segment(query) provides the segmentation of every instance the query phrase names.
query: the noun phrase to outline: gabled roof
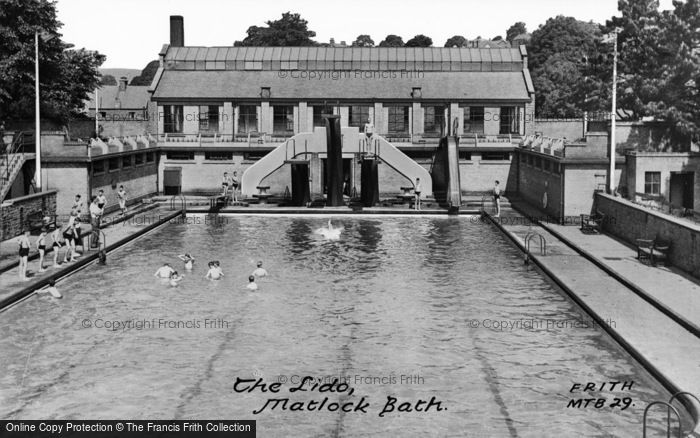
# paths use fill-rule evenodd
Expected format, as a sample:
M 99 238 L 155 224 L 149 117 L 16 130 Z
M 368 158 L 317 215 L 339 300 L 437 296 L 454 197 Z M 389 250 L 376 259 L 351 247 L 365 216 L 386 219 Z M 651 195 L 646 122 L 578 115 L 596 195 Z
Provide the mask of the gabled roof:
M 134 86 L 128 85 L 124 90 L 120 90 L 119 86 L 103 86 L 98 89 L 99 106 L 98 109 L 141 109 L 147 106 L 150 96 L 148 92 L 149 86 Z M 95 92 L 89 94 L 89 100 L 87 107 L 93 109 L 95 108 Z

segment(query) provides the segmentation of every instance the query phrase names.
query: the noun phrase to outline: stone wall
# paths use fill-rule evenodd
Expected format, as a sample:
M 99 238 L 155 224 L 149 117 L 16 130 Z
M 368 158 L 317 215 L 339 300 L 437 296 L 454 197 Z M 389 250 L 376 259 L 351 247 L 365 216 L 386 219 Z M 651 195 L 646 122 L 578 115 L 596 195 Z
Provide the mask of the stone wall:
M 636 245 L 636 239 L 661 239 L 671 242 L 669 258 L 671 264 L 700 279 L 700 227 L 690 222 L 636 205 L 627 200 L 600 193 L 595 196 L 595 208 L 612 219 L 603 222 L 604 231 L 632 245 Z
M 0 217 L 2 225 L 0 241 L 4 241 L 15 237 L 21 234 L 23 230 L 28 224 L 27 217 L 33 213 L 40 211 L 46 216 L 52 216 L 56 214 L 56 191 L 51 190 L 43 192 L 12 199 L 3 203 L 0 212 Z

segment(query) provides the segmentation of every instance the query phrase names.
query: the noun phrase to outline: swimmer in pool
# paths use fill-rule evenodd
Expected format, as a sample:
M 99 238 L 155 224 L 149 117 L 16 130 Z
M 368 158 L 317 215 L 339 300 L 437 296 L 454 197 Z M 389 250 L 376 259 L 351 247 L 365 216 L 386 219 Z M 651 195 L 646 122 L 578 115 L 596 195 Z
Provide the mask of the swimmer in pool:
M 330 219 L 329 218 L 327 228 L 322 227 L 317 230 L 316 229 L 316 233 L 321 235 L 328 240 L 338 240 L 340 237 L 343 228 L 334 228 Z
M 261 266 L 263 266 L 263 262 L 258 260 L 257 265 L 257 269 L 255 269 L 251 275 L 252 275 L 256 277 L 264 277 L 269 275 L 267 271 Z
M 51 279 L 49 283 L 49 287 L 36 291 L 39 293 L 50 293 L 53 298 L 60 299 L 62 298 L 62 296 L 55 286 L 55 280 Z
M 195 260 L 189 253 L 186 253 L 182 255 L 177 256 L 185 263 L 185 269 L 190 270 L 193 268 L 193 264 Z
M 185 277 L 181 275 L 179 275 L 177 271 L 173 271 L 170 276 L 169 282 L 170 286 L 174 287 L 178 286 L 180 281 Z
M 205 277 L 205 278 L 213 280 L 217 280 L 224 276 L 224 274 L 219 266 L 214 262 L 210 262 L 208 263 L 209 269 Z
M 164 279 L 168 279 L 171 278 L 172 273 L 175 272 L 173 268 L 167 263 L 166 263 L 155 272 L 154 276 Z
M 249 282 L 247 286 L 245 287 L 249 290 L 253 291 L 257 291 L 258 290 L 258 286 L 255 281 L 255 276 L 251 275 L 250 277 L 249 275 Z

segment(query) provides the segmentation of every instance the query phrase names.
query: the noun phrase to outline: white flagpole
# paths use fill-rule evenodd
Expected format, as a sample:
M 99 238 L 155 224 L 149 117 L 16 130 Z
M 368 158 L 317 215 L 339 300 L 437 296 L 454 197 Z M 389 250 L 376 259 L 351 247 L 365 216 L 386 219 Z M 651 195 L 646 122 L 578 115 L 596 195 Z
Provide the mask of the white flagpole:
M 35 158 L 35 176 L 34 178 L 37 191 L 42 191 L 41 176 L 41 145 L 40 122 L 40 112 L 39 63 L 39 32 L 35 30 Z
M 615 188 L 615 167 L 616 145 L 616 100 L 617 64 L 618 54 L 617 45 L 618 29 L 615 29 L 613 38 L 614 49 L 613 68 L 612 91 L 612 101 L 611 122 L 610 145 L 609 157 L 610 157 L 608 176 L 608 193 L 613 195 Z

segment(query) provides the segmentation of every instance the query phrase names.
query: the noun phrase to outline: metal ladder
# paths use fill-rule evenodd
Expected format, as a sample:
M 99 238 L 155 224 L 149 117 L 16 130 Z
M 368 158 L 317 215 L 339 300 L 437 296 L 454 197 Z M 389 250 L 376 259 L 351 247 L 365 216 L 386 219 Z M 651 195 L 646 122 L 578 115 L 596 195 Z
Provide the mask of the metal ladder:
M 546 239 L 540 234 L 536 232 L 532 231 L 527 233 L 524 239 L 524 244 L 526 252 L 529 258 L 530 250 L 530 243 L 533 238 L 538 237 L 540 245 L 540 254 L 546 257 Z
M 675 393 L 668 402 L 660 401 L 655 401 L 649 404 L 645 409 L 643 419 L 643 438 L 646 438 L 647 434 L 647 416 L 650 408 L 656 405 L 665 405 L 667 408 L 667 438 L 671 438 L 671 413 L 673 412 L 678 420 L 679 427 L 678 428 L 678 438 L 682 438 L 682 426 L 680 414 L 676 408 L 672 404 L 676 398 L 682 395 L 689 396 L 695 399 L 700 404 L 700 399 L 692 393 L 685 391 Z

